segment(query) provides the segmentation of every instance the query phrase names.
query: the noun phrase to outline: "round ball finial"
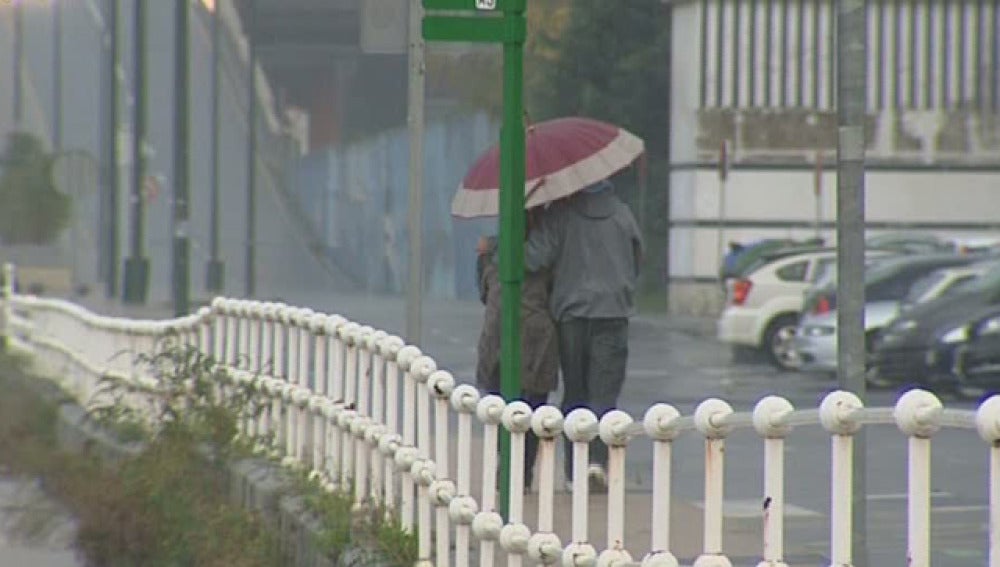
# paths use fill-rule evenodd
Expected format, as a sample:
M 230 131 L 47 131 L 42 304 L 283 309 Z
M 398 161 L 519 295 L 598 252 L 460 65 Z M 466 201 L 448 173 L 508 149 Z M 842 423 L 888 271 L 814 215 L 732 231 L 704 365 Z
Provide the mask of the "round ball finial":
M 419 383 L 423 383 L 427 382 L 431 374 L 437 370 L 437 364 L 433 359 L 427 356 L 421 356 L 411 363 L 410 372 Z
M 463 384 L 456 387 L 451 395 L 451 405 L 457 412 L 470 414 L 475 412 L 480 399 L 479 391 L 471 385 Z
M 982 403 L 977 410 L 976 415 L 976 423 L 979 434 L 983 440 L 991 444 L 1000 441 L 1000 395 L 993 395 Z
M 753 425 L 758 434 L 766 438 L 783 438 L 792 430 L 791 426 L 787 424 L 787 420 L 794 411 L 794 407 L 787 399 L 777 396 L 767 396 L 757 403 L 753 412 Z
M 825 396 L 820 406 L 820 421 L 822 425 L 828 432 L 839 435 L 852 435 L 860 429 L 861 425 L 856 418 L 856 412 L 864 407 L 862 402 L 858 396 L 850 392 L 844 391 L 835 391 Z
M 599 430 L 599 422 L 597 417 L 591 410 L 584 408 L 578 408 L 571 411 L 566 417 L 564 421 L 564 429 L 566 437 L 572 442 L 577 443 L 588 443 L 597 437 Z
M 448 400 L 450 397 L 455 387 L 455 380 L 450 372 L 443 370 L 437 370 L 431 374 L 428 380 L 428 387 L 433 395 L 442 400 Z
M 725 418 L 729 415 L 733 413 L 732 407 L 725 401 L 715 398 L 709 398 L 700 403 L 696 409 L 694 417 L 695 425 L 699 432 L 709 439 L 722 439 L 726 437 L 731 430 L 730 426 L 726 425 Z
M 422 355 L 422 353 L 416 346 L 408 345 L 403 347 L 398 351 L 397 358 L 397 362 L 401 370 L 405 371 L 409 371 L 412 363 Z
M 676 424 L 681 415 L 679 411 L 672 405 L 663 403 L 659 403 L 648 408 L 644 416 L 643 422 L 643 426 L 646 433 L 650 438 L 656 441 L 672 441 L 680 434 Z
M 497 425 L 501 423 L 504 410 L 506 404 L 501 396 L 489 395 L 482 398 L 478 403 L 476 411 L 477 418 L 483 423 L 493 425 Z
M 598 555 L 594 547 L 585 543 L 573 543 L 564 550 L 562 558 L 562 563 L 563 567 L 594 567 L 597 562 Z
M 552 439 L 559 436 L 562 432 L 564 420 L 562 413 L 558 408 L 550 405 L 544 405 L 535 410 L 531 418 L 531 429 L 539 438 L 546 439 Z
M 629 429 L 633 422 L 632 417 L 624 411 L 614 410 L 605 414 L 601 419 L 599 425 L 599 433 L 602 440 L 607 445 L 613 447 L 622 447 L 627 446 L 631 437 Z
M 503 411 L 502 420 L 504 427 L 512 433 L 526 433 L 531 427 L 531 419 L 532 411 L 530 406 L 526 403 L 522 401 L 515 401 L 506 406 Z
M 940 429 L 943 406 L 939 398 L 930 392 L 918 389 L 914 389 L 907 392 L 899 398 L 893 412 L 897 424 L 901 431 L 910 436 L 922 438 L 929 438 Z

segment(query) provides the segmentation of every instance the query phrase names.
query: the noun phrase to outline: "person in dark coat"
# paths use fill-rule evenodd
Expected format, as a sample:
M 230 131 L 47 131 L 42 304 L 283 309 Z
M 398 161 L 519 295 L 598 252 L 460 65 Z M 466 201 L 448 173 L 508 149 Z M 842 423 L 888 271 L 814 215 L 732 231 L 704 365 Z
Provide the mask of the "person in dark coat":
M 530 271 L 546 270 L 552 272 L 553 284 L 550 305 L 552 316 L 557 323 L 564 393 L 561 410 L 566 414 L 577 407 L 587 407 L 600 416 L 616 407 L 626 373 L 629 319 L 635 312 L 634 299 L 643 249 L 643 241 L 637 224 L 627 205 L 616 196 L 610 183 L 606 180 L 595 184 L 549 208 L 528 238 L 525 249 L 525 268 Z M 591 444 L 588 475 L 595 490 L 606 489 L 607 446 L 598 440 Z M 567 440 L 565 465 L 567 480 L 572 480 L 571 444 Z
M 526 274 L 522 287 L 521 310 L 521 390 L 519 398 L 535 409 L 546 403 L 549 395 L 557 387 L 559 366 L 558 342 L 555 324 L 549 312 L 549 300 L 550 278 L 546 270 Z M 477 272 L 479 276 L 480 299 L 485 306 L 484 322 L 478 344 L 476 380 L 478 388 L 486 393 L 500 394 L 501 291 L 500 287 L 496 236 L 480 239 L 478 247 Z M 534 465 L 538 444 L 538 438 L 530 431 L 526 436 L 525 459 L 525 487 L 532 487 Z

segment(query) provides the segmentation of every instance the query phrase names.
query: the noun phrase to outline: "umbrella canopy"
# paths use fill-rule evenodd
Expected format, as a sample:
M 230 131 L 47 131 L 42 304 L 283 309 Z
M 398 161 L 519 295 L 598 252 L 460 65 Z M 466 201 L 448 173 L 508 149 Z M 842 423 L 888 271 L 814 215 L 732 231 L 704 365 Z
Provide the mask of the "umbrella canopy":
M 525 159 L 526 171 L 526 207 L 530 208 L 566 197 L 610 176 L 629 165 L 644 152 L 644 143 L 640 138 L 617 126 L 582 117 L 571 117 L 551 120 L 530 126 L 526 133 Z M 496 144 L 480 157 L 468 172 L 453 200 L 452 215 L 460 217 L 495 216 L 499 214 L 500 147 Z

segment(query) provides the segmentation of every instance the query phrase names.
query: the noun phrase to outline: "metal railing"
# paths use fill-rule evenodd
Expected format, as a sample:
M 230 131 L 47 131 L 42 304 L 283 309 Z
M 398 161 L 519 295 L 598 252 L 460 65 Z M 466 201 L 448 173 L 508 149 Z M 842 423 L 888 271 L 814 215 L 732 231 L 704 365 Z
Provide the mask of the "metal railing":
M 901 396 L 894 407 L 866 408 L 856 395 L 840 390 L 827 395 L 818 408 L 797 410 L 781 396 L 764 397 L 751 412 L 736 412 L 727 402 L 714 398 L 701 401 L 693 415 L 683 416 L 670 404 L 651 405 L 639 421 L 617 409 L 600 418 L 584 408 L 565 416 L 554 406 L 532 409 L 521 401 L 508 402 L 457 382 L 430 357 L 396 337 L 340 317 L 274 303 L 219 299 L 193 316 L 159 322 L 100 316 L 67 301 L 15 294 L 5 287 L 0 322 L 9 349 L 29 354 L 33 363 L 81 402 L 89 401 L 101 377 L 110 374 L 138 381 L 151 380 L 131 357 L 114 356 L 123 351 L 151 354 L 158 340 L 168 335 L 211 354 L 239 383 L 255 383 L 266 400 L 263 412 L 243 422 L 241 435 L 273 439 L 257 449 L 280 458 L 285 466 L 304 468 L 331 490 L 352 490 L 356 508 L 383 506 L 398 516 L 404 529 L 417 532 L 421 565 L 469 565 L 475 555 L 479 565 L 492 566 L 503 550 L 508 565 L 520 565 L 526 557 L 543 564 L 677 566 L 671 545 L 671 445 L 680 434 L 694 432 L 705 440 L 703 550 L 696 567 L 730 566 L 723 540 L 723 502 L 726 438 L 737 429 L 753 429 L 764 439 L 763 535 L 760 565 L 784 566 L 785 438 L 795 426 L 818 425 L 829 433 L 831 446 L 830 563 L 851 566 L 852 438 L 864 426 L 895 425 L 908 438 L 907 543 L 909 566 L 928 566 L 930 561 L 931 439 L 941 427 L 977 431 L 989 456 L 989 548 L 989 566 L 1000 566 L 1000 397 L 989 398 L 976 411 L 947 409 L 929 392 L 914 389 Z M 650 542 L 625 541 L 625 453 L 631 441 L 643 435 L 653 440 Z M 597 437 L 609 447 L 606 542 L 594 542 L 588 534 L 588 443 Z M 562 435 L 573 442 L 572 529 L 565 540 L 554 532 L 556 443 Z M 524 437 L 529 430 L 539 436 L 537 518 L 528 525 L 523 488 Z M 497 439 L 501 427 L 513 438 L 509 516 L 505 521 L 497 511 Z M 452 454 L 451 418 L 457 414 L 457 450 Z M 641 557 L 628 550 L 651 549 Z M 12 267 L 4 281 L 15 281 Z

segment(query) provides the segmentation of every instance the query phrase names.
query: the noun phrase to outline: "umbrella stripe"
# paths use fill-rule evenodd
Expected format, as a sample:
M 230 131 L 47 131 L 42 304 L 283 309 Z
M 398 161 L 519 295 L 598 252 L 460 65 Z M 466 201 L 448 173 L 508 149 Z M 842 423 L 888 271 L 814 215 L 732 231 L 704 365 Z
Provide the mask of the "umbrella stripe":
M 545 176 L 527 180 L 525 184 L 525 193 L 531 191 L 541 179 L 542 184 L 530 195 L 526 203 L 527 208 L 554 201 L 572 194 L 587 186 L 609 177 L 632 163 L 644 150 L 643 140 L 620 128 L 616 137 L 601 150 L 573 164 Z M 476 189 L 470 189 L 463 186 L 459 188 L 452 202 L 452 216 L 467 218 L 487 216 L 497 216 L 499 212 L 499 189 L 495 187 Z

